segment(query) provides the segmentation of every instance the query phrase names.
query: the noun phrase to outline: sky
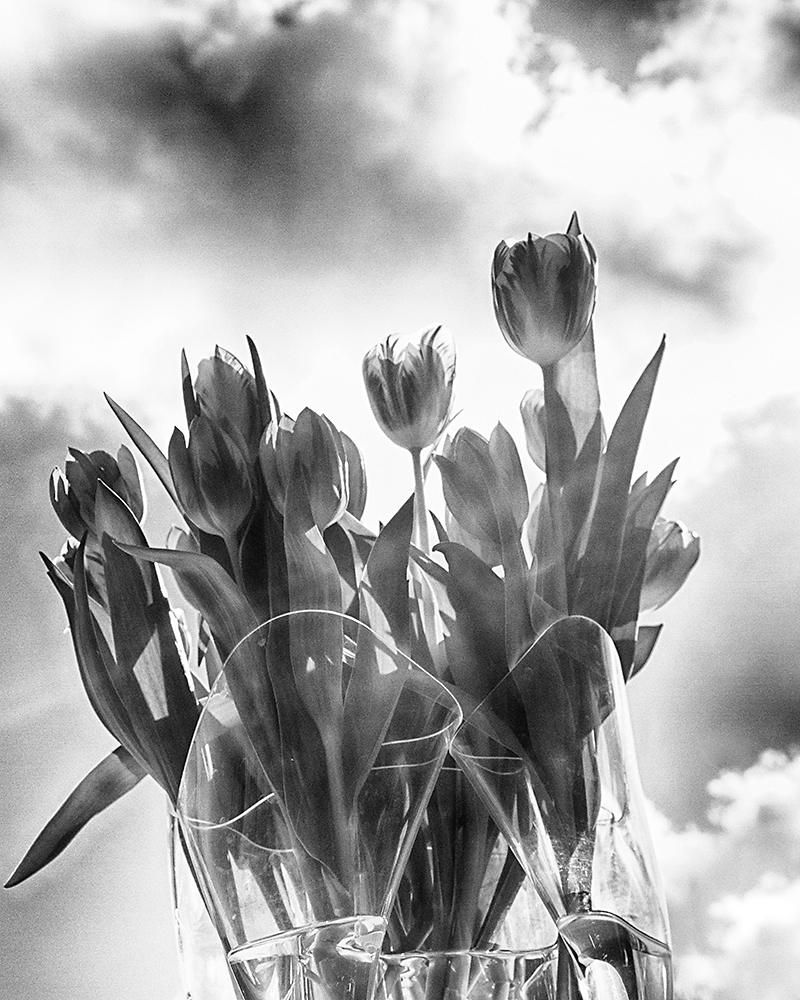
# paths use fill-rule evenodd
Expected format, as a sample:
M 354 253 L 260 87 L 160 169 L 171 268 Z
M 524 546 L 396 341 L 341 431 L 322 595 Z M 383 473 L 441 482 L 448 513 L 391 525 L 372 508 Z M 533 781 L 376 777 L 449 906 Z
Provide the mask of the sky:
M 800 356 L 795 299 L 800 248 L 800 4 L 793 0 L 693 0 L 615 3 L 584 0 L 348 0 L 291 4 L 201 0 L 9 0 L 0 8 L 0 343 L 0 543 L 5 571 L 0 578 L 2 816 L 0 862 L 7 873 L 79 778 L 110 749 L 109 738 L 84 702 L 58 598 L 44 577 L 37 551 L 56 553 L 64 539 L 47 501 L 47 477 L 71 446 L 115 448 L 125 438 L 101 396 L 108 391 L 164 445 L 181 417 L 179 351 L 195 365 L 219 343 L 244 359 L 248 334 L 258 343 L 269 383 L 289 414 L 311 405 L 353 436 L 366 456 L 370 489 L 366 520 L 386 520 L 411 492 L 410 468 L 374 425 L 359 375 L 362 355 L 386 335 L 444 322 L 456 338 L 458 419 L 487 435 L 500 419 L 521 443 L 518 403 L 540 372 L 506 348 L 493 319 L 488 274 L 495 243 L 564 229 L 574 209 L 599 256 L 595 328 L 604 411 L 609 424 L 665 332 L 667 350 L 642 448 L 640 467 L 654 473 L 681 455 L 666 511 L 702 535 L 702 559 L 686 587 L 658 617 L 666 626 L 653 660 L 629 688 L 643 782 L 654 808 L 673 920 L 679 983 L 686 996 L 726 1000 L 755 995 L 783 1000 L 800 995 L 788 972 L 800 932 L 800 690 L 798 676 L 800 574 Z M 94 822 L 48 871 L 0 898 L 0 979 L 11 997 L 175 999 L 179 989 L 166 884 L 166 810 L 154 788 L 143 785 Z M 149 478 L 148 538 L 161 543 L 173 515 Z

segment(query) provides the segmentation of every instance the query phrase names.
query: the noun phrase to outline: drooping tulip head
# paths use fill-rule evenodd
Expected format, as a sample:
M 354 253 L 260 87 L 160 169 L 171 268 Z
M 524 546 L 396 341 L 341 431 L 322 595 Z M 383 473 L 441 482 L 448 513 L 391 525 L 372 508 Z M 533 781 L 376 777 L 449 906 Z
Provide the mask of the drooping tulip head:
M 700 540 L 697 534 L 689 530 L 679 521 L 671 521 L 658 516 L 653 527 L 647 551 L 644 579 L 640 599 L 641 612 L 659 609 L 680 589 L 700 555 Z
M 496 247 L 492 269 L 492 291 L 496 318 L 504 337 L 515 351 L 542 366 L 554 364 L 576 346 L 586 333 L 593 313 L 596 293 L 596 256 L 593 248 L 581 231 L 574 214 L 567 232 L 540 237 L 532 235 L 510 247 L 503 241 Z
M 394 443 L 410 451 L 427 448 L 437 440 L 449 419 L 455 370 L 455 350 L 452 336 L 446 328 L 439 326 L 422 329 L 409 338 L 390 337 L 370 350 L 363 360 L 362 372 L 370 404 L 379 426 Z

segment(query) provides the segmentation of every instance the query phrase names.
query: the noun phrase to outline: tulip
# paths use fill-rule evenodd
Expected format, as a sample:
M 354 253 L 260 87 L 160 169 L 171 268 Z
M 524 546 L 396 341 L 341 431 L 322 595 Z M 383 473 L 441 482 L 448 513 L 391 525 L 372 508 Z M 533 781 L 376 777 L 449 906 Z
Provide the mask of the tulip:
M 126 503 L 139 522 L 144 519 L 145 505 L 136 460 L 128 448 L 123 445 L 119 448 L 116 459 L 105 451 L 97 450 L 87 453 L 70 447 L 64 473 L 57 469 L 52 472 L 50 483 L 50 495 L 51 503 L 61 523 L 73 538 L 80 540 L 86 530 L 94 533 L 95 501 L 98 481 L 102 481 Z
M 314 521 L 321 531 L 340 519 L 348 505 L 350 476 L 348 471 L 347 446 L 342 435 L 328 418 L 305 407 L 296 420 L 283 415 L 277 425 L 271 423 L 262 437 L 259 454 L 262 473 L 270 498 L 282 516 L 285 512 L 286 492 L 297 461 L 302 466 Z
M 168 449 L 169 468 L 179 502 L 187 518 L 203 531 L 231 540 L 250 512 L 254 494 L 248 463 L 239 443 L 208 417 L 200 414 L 190 422 L 188 446 L 180 429 L 175 428 Z
M 541 389 L 532 389 L 527 392 L 520 403 L 520 411 L 523 423 L 527 450 L 530 457 L 539 469 L 546 471 L 545 451 L 546 433 L 546 419 L 544 409 L 544 395 Z
M 259 408 L 256 380 L 232 354 L 218 347 L 213 356 L 200 361 L 194 386 L 194 396 L 196 411 L 208 418 L 234 440 L 249 461 L 255 461 L 264 427 Z M 188 417 L 190 423 L 193 415 Z
M 504 337 L 515 351 L 541 366 L 549 366 L 560 360 L 579 343 L 588 330 L 595 302 L 596 288 L 595 266 L 596 256 L 592 246 L 580 230 L 574 215 L 567 233 L 540 237 L 532 235 L 510 247 L 502 240 L 495 250 L 492 270 L 492 290 L 496 318 Z
M 644 580 L 640 598 L 640 608 L 642 612 L 655 610 L 663 605 L 680 589 L 699 557 L 700 551 L 700 540 L 697 534 L 690 531 L 679 521 L 671 521 L 658 517 L 653 527 L 647 551 Z
M 390 337 L 370 350 L 363 360 L 362 372 L 370 404 L 379 426 L 394 443 L 412 452 L 427 448 L 438 439 L 449 419 L 455 368 L 455 350 L 451 334 L 443 326 L 421 329 L 411 338 Z

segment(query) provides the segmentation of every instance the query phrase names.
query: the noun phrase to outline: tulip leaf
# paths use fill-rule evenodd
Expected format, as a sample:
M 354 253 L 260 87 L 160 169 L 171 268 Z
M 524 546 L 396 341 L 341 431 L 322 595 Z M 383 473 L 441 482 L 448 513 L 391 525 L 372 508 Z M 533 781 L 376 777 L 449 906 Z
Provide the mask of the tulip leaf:
M 388 730 L 408 669 L 408 662 L 403 654 L 395 652 L 393 645 L 386 644 L 365 629 L 359 632 L 354 661 L 344 700 L 342 756 L 346 787 L 346 799 L 348 810 L 353 809 L 359 792 L 367 778 Z
M 291 610 L 342 612 L 342 590 L 338 569 L 314 520 L 307 492 L 304 469 L 298 457 L 287 490 L 286 514 L 284 520 L 284 544 L 286 552 Z M 316 618 L 314 628 L 304 628 L 302 619 L 291 633 L 291 659 L 296 689 L 324 738 L 329 729 L 340 731 L 343 707 L 342 679 L 343 641 L 341 620 L 335 615 Z
M 337 567 L 342 593 L 342 607 L 347 615 L 358 611 L 353 606 L 357 596 L 358 581 L 356 559 L 357 551 L 351 541 L 350 535 L 343 529 L 338 522 L 327 527 L 323 533 L 323 538 L 325 546 L 332 556 Z
M 254 373 L 257 400 L 261 426 L 265 429 L 270 425 L 271 417 L 270 398 L 259 353 L 254 342 L 250 337 L 246 336 Z
M 475 451 L 475 461 L 488 494 L 498 528 L 504 574 L 505 622 L 505 641 L 507 662 L 512 665 L 528 647 L 534 638 L 527 596 L 527 570 L 520 537 L 524 514 L 519 523 L 512 508 L 512 496 L 507 493 L 493 457 L 493 453 L 508 455 L 508 435 L 504 429 L 494 428 L 487 452 Z M 528 500 L 525 494 L 524 510 L 527 514 Z M 517 500 L 518 514 L 522 514 L 522 508 Z M 519 492 L 518 483 L 514 493 Z
M 359 595 L 361 619 L 381 638 L 393 640 L 394 644 L 403 651 L 408 651 L 412 638 L 409 599 L 408 566 L 413 523 L 414 498 L 413 494 L 382 529 L 374 543 L 365 567 Z
M 506 676 L 508 667 L 505 650 L 505 601 L 503 581 L 469 549 L 457 543 L 447 542 L 436 546 L 434 550 L 443 553 L 448 565 L 448 571 L 439 570 L 455 614 L 446 643 L 448 651 L 448 662 L 455 684 L 480 700 Z M 428 572 L 436 572 L 436 563 Z
M 119 746 L 85 776 L 39 834 L 6 884 L 5 889 L 18 885 L 53 861 L 89 821 L 136 786 L 147 773 L 140 763 L 123 747 Z
M 185 350 L 181 351 L 181 378 L 182 390 L 187 426 L 191 426 L 192 420 L 199 415 L 200 411 L 195 395 L 192 383 L 192 379 Z
M 555 382 L 554 365 L 543 366 L 544 410 L 546 428 L 545 449 L 545 463 L 548 489 L 562 488 L 566 483 L 576 457 L 577 447 L 575 435 L 569 412 Z
M 140 559 L 168 566 L 176 576 L 183 593 L 190 595 L 191 603 L 206 619 L 220 654 L 224 661 L 240 640 L 254 630 L 259 623 L 249 603 L 226 571 L 211 557 L 202 553 L 124 545 L 118 545 L 123 551 Z
M 597 502 L 590 529 L 586 551 L 580 567 L 580 579 L 573 609 L 574 613 L 590 617 L 604 627 L 608 627 L 614 590 L 607 585 L 609 579 L 616 578 L 621 554 L 628 495 L 636 456 L 665 345 L 663 338 L 660 346 L 642 374 L 625 402 L 609 438 L 604 460 Z
M 118 404 L 105 393 L 106 400 L 132 440 L 149 464 L 179 510 L 181 509 L 172 479 L 167 458 L 143 428 Z
M 584 445 L 586 437 L 593 427 L 600 409 L 600 397 L 597 373 L 593 329 L 593 324 L 590 322 L 587 332 L 575 347 L 552 366 L 554 386 L 569 415 L 576 451 L 580 451 Z
M 114 737 L 134 755 L 142 766 L 150 770 L 145 751 L 137 737 L 126 706 L 120 697 L 110 675 L 109 664 L 113 663 L 113 658 L 102 632 L 96 625 L 89 605 L 84 564 L 85 538 L 79 548 L 75 562 L 75 578 L 74 589 L 62 578 L 53 564 L 45 554 L 41 553 L 51 580 L 62 598 L 69 621 L 79 672 L 91 706 L 100 720 Z
M 639 614 L 640 594 L 644 576 L 648 544 L 650 540 L 653 524 L 672 484 L 672 477 L 678 460 L 674 459 L 649 485 L 638 491 L 635 499 L 629 502 L 619 566 L 613 590 L 613 598 L 610 611 L 609 624 L 612 629 L 631 623 L 635 624 Z M 623 669 L 630 668 L 630 663 L 623 662 Z
M 348 500 L 347 509 L 354 518 L 358 519 L 362 517 L 366 505 L 367 495 L 367 482 L 366 469 L 363 457 L 357 445 L 345 432 L 339 431 L 347 460 L 348 480 Z
M 528 490 L 516 444 L 507 429 L 499 422 L 492 432 L 489 441 L 489 453 L 495 468 L 498 488 L 504 499 L 519 535 L 529 510 Z
M 117 450 L 116 462 L 127 491 L 126 501 L 134 514 L 137 521 L 141 523 L 144 519 L 146 511 L 146 499 L 140 482 L 139 471 L 134 455 L 126 445 L 122 444 Z
M 563 499 L 568 521 L 568 529 L 566 543 L 566 555 L 570 566 L 574 563 L 583 527 L 590 513 L 596 485 L 602 446 L 602 418 L 599 411 L 595 421 L 587 434 L 582 447 L 571 469 L 563 491 Z
M 489 458 L 489 443 L 479 435 L 466 429 L 458 432 L 452 446 L 450 456 L 434 456 L 441 474 L 445 501 L 455 520 L 471 535 L 481 541 L 500 545 L 500 532 L 493 507 L 490 486 L 485 476 L 486 462 Z
M 136 726 L 149 735 L 145 744 L 150 755 L 158 760 L 170 794 L 176 796 L 186 757 L 200 710 L 188 680 L 187 671 L 168 603 L 161 590 L 155 567 L 146 562 L 142 566 L 130 555 L 121 551 L 107 534 L 102 539 L 115 647 L 120 679 L 125 678 L 127 682 L 125 693 L 117 686 Z M 141 694 L 141 699 L 133 688 L 134 682 Z

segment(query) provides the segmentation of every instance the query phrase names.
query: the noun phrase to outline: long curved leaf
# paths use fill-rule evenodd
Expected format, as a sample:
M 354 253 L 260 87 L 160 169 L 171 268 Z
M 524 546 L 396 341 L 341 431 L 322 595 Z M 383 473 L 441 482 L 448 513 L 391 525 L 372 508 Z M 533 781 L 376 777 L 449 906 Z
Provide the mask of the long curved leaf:
M 85 537 L 79 548 L 75 562 L 75 581 L 74 590 L 61 578 L 48 558 L 42 554 L 49 575 L 63 601 L 69 622 L 80 676 L 92 708 L 109 731 L 127 750 L 135 755 L 143 767 L 147 766 L 145 752 L 136 734 L 127 709 L 113 682 L 110 669 L 114 663 L 112 654 L 101 630 L 96 626 L 89 604 L 84 563 Z
M 105 393 L 106 400 L 132 440 L 152 468 L 178 509 L 182 510 L 175 489 L 166 457 L 146 431 L 118 404 Z
M 625 403 L 610 435 L 604 460 L 597 503 L 592 520 L 586 551 L 581 567 L 581 580 L 572 610 L 575 614 L 584 615 L 608 627 L 614 588 L 607 586 L 607 581 L 615 579 L 620 559 L 628 498 L 634 464 L 665 346 L 665 337 L 632 390 Z
M 184 593 L 190 596 L 191 603 L 206 619 L 223 660 L 227 657 L 240 640 L 254 630 L 260 624 L 248 601 L 225 570 L 212 558 L 202 553 L 119 544 L 120 549 L 132 556 L 169 567 L 175 574 Z
M 10 888 L 21 883 L 55 859 L 90 820 L 137 785 L 147 773 L 141 764 L 123 747 L 119 746 L 86 775 L 39 834 L 7 882 L 4 888 Z

